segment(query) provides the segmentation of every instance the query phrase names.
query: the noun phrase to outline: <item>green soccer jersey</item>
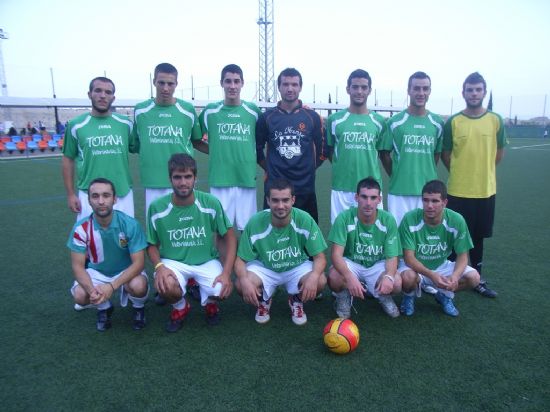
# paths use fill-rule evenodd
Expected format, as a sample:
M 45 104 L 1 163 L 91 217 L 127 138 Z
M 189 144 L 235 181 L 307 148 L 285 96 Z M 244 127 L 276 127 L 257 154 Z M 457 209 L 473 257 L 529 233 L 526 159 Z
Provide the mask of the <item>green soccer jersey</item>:
M 314 256 L 324 251 L 327 246 L 319 227 L 308 213 L 296 208 L 292 208 L 290 224 L 282 228 L 273 227 L 271 223 L 271 211 L 267 209 L 257 213 L 249 220 L 239 241 L 238 256 L 245 261 L 259 260 L 265 267 L 276 272 L 283 272 L 293 269 L 309 259 L 309 256 Z
M 194 156 L 194 149 L 191 141 L 202 139 L 197 115 L 193 105 L 177 98 L 175 104 L 166 106 L 157 105 L 153 98 L 136 105 L 134 113 L 134 135 L 139 145 L 140 173 L 142 185 L 147 188 L 171 188 L 167 165 L 168 161 L 173 153 L 184 153 Z
M 328 117 L 326 129 L 327 139 L 327 144 L 332 147 L 332 189 L 339 191 L 355 192 L 358 181 L 368 176 L 372 176 L 381 184 L 381 174 L 378 159 L 378 151 L 381 150 L 382 140 L 385 130 L 385 119 L 380 115 L 372 111 L 367 114 L 353 114 L 346 109 L 333 114 Z
M 221 102 L 208 104 L 199 116 L 202 133 L 208 135 L 209 153 L 209 186 L 214 187 L 241 187 L 256 188 L 256 147 L 255 134 L 256 122 L 260 113 L 259 109 L 255 104 L 243 101 L 240 106 L 228 106 Z
M 177 206 L 172 203 L 172 194 L 165 195 L 152 202 L 148 211 L 147 234 L 147 243 L 154 245 L 158 245 L 161 257 L 166 258 L 193 265 L 199 265 L 218 257 L 215 241 L 215 233 L 224 236 L 232 226 L 224 212 L 219 200 L 209 193 L 194 190 L 195 200 L 194 204 L 187 206 Z
M 453 249 L 457 255 L 469 251 L 473 246 L 472 241 L 466 224 L 464 219 L 460 214 L 449 209 L 445 208 L 443 212 L 443 218 L 442 223 L 434 227 L 428 225 L 424 222 L 422 209 L 416 209 L 406 213 L 399 227 L 399 233 L 402 245 L 404 250 L 414 250 L 416 259 L 430 270 L 434 270 L 446 261 Z
M 131 254 L 144 250 L 147 246 L 144 233 L 136 219 L 114 209 L 112 221 L 107 228 L 102 227 L 96 220 L 93 214 L 81 220 L 74 225 L 67 243 L 67 247 L 74 252 L 86 255 L 89 268 L 94 269 L 106 276 L 116 276 L 132 264 Z
M 377 262 L 400 255 L 401 249 L 397 226 L 395 219 L 390 213 L 380 209 L 377 210 L 377 217 L 375 222 L 369 226 L 364 224 L 357 218 L 357 208 L 353 207 L 339 214 L 334 223 L 330 231 L 328 239 L 332 242 L 345 248 L 343 256 L 367 268 L 372 266 Z
M 65 132 L 63 150 L 64 156 L 74 160 L 76 165 L 77 188 L 84 191 L 88 189 L 89 183 L 96 178 L 101 177 L 111 180 L 115 187 L 117 196 L 122 197 L 128 194 L 132 186 L 132 182 L 128 162 L 129 152 L 135 152 L 137 148 L 132 137 L 132 122 L 125 116 L 113 113 L 106 117 L 96 117 L 89 114 L 83 114 L 71 120 L 68 125 Z
M 441 152 L 442 144 L 443 127 L 444 123 L 441 117 L 428 111 L 425 116 L 412 116 L 405 110 L 388 119 L 387 127 L 382 146 L 383 150 L 392 151 L 392 174 L 390 180 L 389 194 L 407 196 L 420 196 L 423 187 L 426 182 L 437 178 L 437 173 L 434 154 Z

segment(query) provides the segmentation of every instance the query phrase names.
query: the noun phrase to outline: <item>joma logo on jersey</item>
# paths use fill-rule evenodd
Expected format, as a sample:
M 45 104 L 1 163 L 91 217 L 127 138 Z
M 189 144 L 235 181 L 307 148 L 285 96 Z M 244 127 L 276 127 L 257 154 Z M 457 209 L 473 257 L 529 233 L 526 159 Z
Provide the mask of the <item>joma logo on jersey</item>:
M 230 117 L 239 118 L 241 117 L 239 114 L 233 113 L 230 113 L 226 116 Z
M 185 217 L 180 217 L 179 220 L 179 222 L 186 221 L 194 220 L 193 219 L 193 217 L 191 216 L 183 216 Z
M 428 235 L 427 238 L 427 240 L 439 240 L 440 238 L 439 236 L 435 235 Z
M 353 126 L 361 126 L 365 127 L 366 125 L 366 123 L 362 122 L 355 122 L 354 121 Z
M 372 234 L 368 233 L 360 233 L 359 236 L 362 237 L 369 238 L 369 239 L 373 237 Z
M 159 116 L 159 118 L 170 118 L 173 116 L 169 113 L 160 113 Z
M 288 241 L 291 239 L 288 237 L 284 237 L 279 239 L 278 238 L 277 243 L 279 243 Z
M 109 125 L 100 125 L 99 124 L 98 129 L 111 129 L 111 126 Z
M 417 129 L 425 129 L 425 126 L 420 124 L 415 124 L 414 127 L 415 129 L 419 128 Z

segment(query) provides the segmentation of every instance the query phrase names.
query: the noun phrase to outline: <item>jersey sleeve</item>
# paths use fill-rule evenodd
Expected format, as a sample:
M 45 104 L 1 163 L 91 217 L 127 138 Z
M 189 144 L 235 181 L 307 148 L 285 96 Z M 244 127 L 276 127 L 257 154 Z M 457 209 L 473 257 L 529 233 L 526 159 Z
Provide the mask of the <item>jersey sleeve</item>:
M 458 229 L 458 233 L 454 241 L 453 248 L 456 254 L 464 253 L 468 251 L 473 248 L 473 244 L 470 236 L 466 222 L 462 216 L 458 215 L 455 225 Z
M 409 225 L 408 220 L 405 215 L 399 227 L 398 231 L 401 244 L 403 250 L 411 250 L 416 251 L 416 245 L 414 237 L 412 233 L 409 229 Z
M 444 126 L 443 133 L 442 151 L 452 151 L 453 146 L 452 135 L 452 125 L 453 117 L 452 117 L 447 120 L 447 121 Z
M 238 248 L 237 254 L 243 261 L 248 262 L 257 259 L 258 255 L 252 244 L 251 239 L 250 226 L 247 225 L 240 238 Z
M 256 154 L 258 163 L 265 160 L 265 154 L 264 149 L 267 141 L 268 135 L 268 131 L 266 119 L 266 113 L 261 113 L 257 121 L 256 126 Z
M 154 208 L 150 206 L 147 215 L 146 240 L 148 244 L 155 245 L 159 244 L 159 239 L 158 234 L 153 224 L 152 220 L 152 216 L 154 216 L 156 212 Z
M 327 247 L 327 245 L 320 229 L 313 219 L 314 218 L 310 218 L 310 230 L 309 236 L 306 241 L 305 248 L 310 256 L 314 256 L 318 254 L 323 252 Z
M 222 206 L 219 200 L 215 198 L 214 210 L 216 210 L 215 225 L 214 229 L 223 237 L 231 227 L 232 229 L 232 225 L 224 211 Z
M 190 140 L 201 140 L 202 138 L 201 128 L 199 122 L 199 118 L 194 107 L 191 107 L 191 112 L 193 115 L 193 123 L 191 133 Z
M 199 125 L 203 136 L 208 134 L 208 130 L 207 125 L 205 122 L 205 115 L 207 108 L 208 110 L 209 105 L 207 105 L 201 112 L 199 115 Z
M 401 244 L 397 226 L 395 219 L 392 215 L 389 215 L 386 221 L 387 234 L 386 235 L 384 245 L 384 252 L 386 258 L 390 258 L 395 257 L 403 255 L 402 254 Z
M 73 125 L 70 121 L 65 131 L 63 142 L 63 147 L 62 149 L 63 155 L 69 158 L 74 159 L 78 156 L 78 148 L 77 137 L 72 134 Z
M 138 252 L 145 249 L 147 247 L 147 243 L 145 235 L 142 228 L 138 221 L 134 220 L 130 221 L 132 223 L 128 225 L 129 239 L 128 249 L 131 254 Z
M 87 254 L 87 234 L 81 224 L 77 223 L 73 227 L 70 233 L 66 246 L 73 252 L 81 254 Z
M 390 119 L 388 119 L 385 123 L 385 127 L 384 132 L 382 138 L 381 146 L 379 150 L 392 151 L 393 147 L 393 134 L 390 125 Z
M 132 153 L 139 153 L 140 146 L 139 144 L 139 140 L 137 134 L 137 126 L 134 120 L 131 124 L 129 132 L 129 152 Z
M 328 238 L 329 241 L 338 245 L 345 247 L 347 242 L 346 224 L 343 213 L 340 213 L 335 220 L 330 230 Z
M 384 148 L 385 138 L 387 125 L 385 119 L 380 115 L 376 113 L 373 116 L 377 123 L 376 125 L 379 129 L 379 131 L 376 143 L 376 149 L 379 151 L 384 150 L 388 150 Z

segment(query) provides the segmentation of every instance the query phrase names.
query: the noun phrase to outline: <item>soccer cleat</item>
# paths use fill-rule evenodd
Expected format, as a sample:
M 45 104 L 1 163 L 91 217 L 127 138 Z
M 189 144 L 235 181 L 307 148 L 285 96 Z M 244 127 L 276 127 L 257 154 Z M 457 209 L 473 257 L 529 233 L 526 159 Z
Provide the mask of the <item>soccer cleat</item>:
M 114 307 L 111 305 L 108 309 L 102 310 L 98 310 L 97 316 L 96 329 L 99 331 L 105 331 L 111 327 L 111 317 L 114 310 Z
M 435 295 L 435 297 L 436 301 L 441 305 L 445 314 L 455 317 L 459 315 L 459 312 L 454 305 L 453 300 L 439 292 Z
M 335 299 L 335 310 L 339 318 L 345 319 L 350 318 L 353 299 L 348 289 L 344 289 L 340 292 L 334 293 Z
M 155 295 L 154 300 L 156 305 L 159 306 L 163 306 L 167 303 L 165 299 L 157 292 Z
M 190 278 L 187 283 L 187 292 L 193 299 L 197 301 L 201 301 L 200 287 L 199 286 L 195 279 L 191 278 Z
M 291 295 L 288 299 L 289 306 L 291 310 L 291 317 L 294 324 L 299 325 L 304 325 L 307 321 L 307 317 L 304 311 L 303 307 L 303 303 L 300 298 L 296 295 Z
M 426 285 L 422 284 L 421 287 L 424 292 L 431 295 L 435 295 L 438 292 L 437 289 L 432 286 L 428 285 Z
M 166 331 L 170 333 L 177 332 L 182 326 L 183 321 L 190 310 L 190 304 L 186 301 L 185 307 L 180 310 L 173 308 L 170 317 L 169 321 L 166 326 Z
M 399 315 L 399 310 L 392 297 L 388 295 L 382 295 L 378 297 L 378 300 L 384 311 L 387 315 L 393 318 L 397 318 Z
M 211 326 L 218 325 L 220 322 L 220 313 L 219 315 L 220 310 L 218 305 L 215 301 L 210 303 L 205 304 L 206 318 L 206 322 L 207 320 L 208 325 L 213 325 Z
M 132 322 L 132 328 L 135 330 L 140 330 L 144 328 L 146 323 L 145 316 L 144 307 L 140 308 L 135 308 L 133 317 Z
M 497 297 L 498 293 L 494 290 L 488 287 L 486 282 L 481 282 L 473 289 L 480 294 L 485 297 L 493 298 Z
M 82 311 L 86 309 L 92 308 L 95 306 L 91 304 L 83 305 L 82 305 L 75 303 L 74 306 L 74 310 L 77 311 Z
M 414 314 L 415 308 L 415 296 L 413 295 L 407 295 L 403 294 L 402 299 L 400 306 L 400 312 L 406 316 L 411 316 Z
M 267 323 L 270 319 L 270 309 L 272 301 L 272 299 L 267 300 L 269 301 L 259 301 L 259 305 L 256 312 L 255 318 L 256 322 L 260 323 L 261 324 Z

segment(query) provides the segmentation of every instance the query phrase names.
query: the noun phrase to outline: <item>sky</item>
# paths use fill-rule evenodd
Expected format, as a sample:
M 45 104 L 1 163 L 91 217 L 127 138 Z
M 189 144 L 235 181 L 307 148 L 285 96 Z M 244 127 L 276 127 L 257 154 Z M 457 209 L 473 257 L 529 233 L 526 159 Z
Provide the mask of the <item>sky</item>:
M 275 76 L 286 67 L 295 67 L 302 73 L 304 83 L 301 97 L 304 102 L 327 102 L 329 93 L 333 102 L 346 104 L 350 101 L 345 90 L 347 75 L 356 68 L 363 68 L 371 74 L 373 90 L 368 105 L 405 107 L 407 103 L 407 79 L 414 71 L 425 71 L 432 78 L 432 92 L 428 106 L 431 111 L 446 115 L 460 110 L 465 106 L 461 94 L 462 82 L 470 72 L 480 71 L 494 95 L 494 110 L 506 117 L 530 118 L 550 114 L 550 2 L 546 0 L 464 0 L 451 2 L 432 0 L 391 0 L 374 2 L 366 0 L 274 0 Z M 178 98 L 191 99 L 191 84 L 197 100 L 217 100 L 222 98 L 219 77 L 221 68 L 228 63 L 237 63 L 243 68 L 245 80 L 242 98 L 255 100 L 259 73 L 259 55 L 258 0 L 165 0 L 159 1 L 131 0 L 0 0 L 0 28 L 10 36 L 1 44 L 9 97 L 52 97 L 52 72 L 56 96 L 62 98 L 85 98 L 89 81 L 94 77 L 105 74 L 116 82 L 116 98 L 143 99 L 150 97 L 150 75 L 157 63 L 170 62 L 179 69 Z

